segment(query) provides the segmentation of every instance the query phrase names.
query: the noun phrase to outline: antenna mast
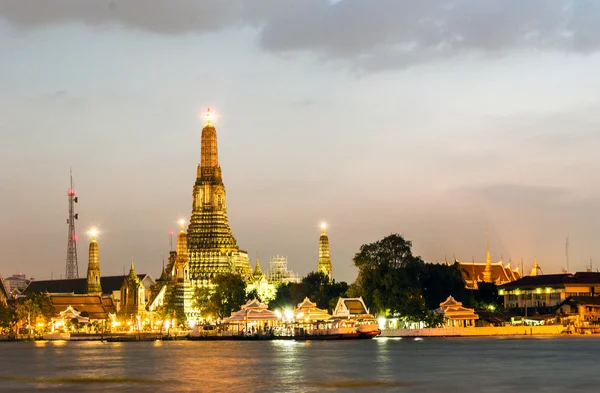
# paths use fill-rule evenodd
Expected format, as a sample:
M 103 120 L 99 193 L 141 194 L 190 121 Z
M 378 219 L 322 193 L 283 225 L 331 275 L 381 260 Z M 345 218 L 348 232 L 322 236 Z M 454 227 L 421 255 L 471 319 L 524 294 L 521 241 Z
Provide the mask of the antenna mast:
M 70 187 L 68 191 L 69 211 L 69 218 L 66 220 L 69 227 L 68 234 L 68 242 L 67 251 L 66 268 L 65 279 L 72 279 L 79 278 L 77 256 L 77 244 L 76 246 L 77 236 L 75 230 L 75 222 L 78 218 L 78 214 L 75 213 L 74 204 L 78 202 L 78 197 L 75 196 L 75 191 L 73 186 L 72 173 L 70 168 Z

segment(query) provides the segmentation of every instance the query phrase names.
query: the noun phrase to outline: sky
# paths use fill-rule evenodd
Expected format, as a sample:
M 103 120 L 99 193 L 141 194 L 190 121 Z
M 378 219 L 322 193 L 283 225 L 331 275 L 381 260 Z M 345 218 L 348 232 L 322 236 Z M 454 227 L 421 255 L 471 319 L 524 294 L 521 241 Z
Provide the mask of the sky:
M 215 122 L 231 227 L 240 247 L 250 253 L 252 265 L 257 251 L 264 271 L 272 255 L 287 255 L 290 268 L 302 275 L 317 269 L 320 222 L 328 223 L 334 279 L 353 282 L 357 273 L 351 260 L 361 246 L 397 232 L 413 242 L 413 252 L 430 262 L 457 259 L 485 261 L 487 230 L 493 260 L 522 261 L 528 271 L 536 257 L 544 273 L 560 272 L 566 265 L 565 242 L 569 235 L 569 271 L 582 271 L 591 261 L 600 268 L 600 153 L 600 1 L 491 0 L 421 1 L 384 0 L 298 1 L 183 0 L 161 1 L 0 0 L 0 273 L 5 277 L 19 272 L 40 279 L 64 277 L 67 245 L 67 192 L 71 166 L 77 194 L 79 271 L 83 278 L 87 267 L 87 229 L 97 226 L 102 275 L 122 274 L 134 258 L 137 271 L 157 277 L 169 249 L 169 231 L 177 229 L 177 220 L 191 216 L 192 190 L 200 154 L 201 115 L 209 106 L 217 116 Z

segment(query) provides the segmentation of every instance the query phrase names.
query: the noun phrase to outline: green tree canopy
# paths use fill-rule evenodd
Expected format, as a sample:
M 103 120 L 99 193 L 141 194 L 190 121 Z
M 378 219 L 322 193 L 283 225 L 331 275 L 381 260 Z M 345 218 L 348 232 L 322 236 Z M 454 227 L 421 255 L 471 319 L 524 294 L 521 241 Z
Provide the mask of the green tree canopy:
M 352 295 L 360 295 L 370 307 L 372 312 L 381 315 L 399 315 L 414 321 L 430 320 L 435 322 L 429 314 L 429 310 L 437 308 L 441 302 L 451 295 L 460 300 L 468 299 L 465 289 L 465 284 L 458 266 L 426 263 L 419 257 L 413 255 L 411 249 L 412 243 L 397 234 L 392 234 L 374 243 L 363 245 L 354 257 L 355 266 L 359 269 L 359 274 L 356 282 L 351 289 Z
M 275 298 L 269 302 L 270 307 L 274 309 L 293 309 L 307 297 L 312 301 L 316 303 L 319 308 L 325 309 L 331 312 L 335 306 L 339 297 L 345 296 L 349 287 L 347 283 L 334 281 L 330 282 L 328 276 L 319 272 L 311 272 L 302 279 L 300 283 L 288 283 L 280 285 L 277 290 Z

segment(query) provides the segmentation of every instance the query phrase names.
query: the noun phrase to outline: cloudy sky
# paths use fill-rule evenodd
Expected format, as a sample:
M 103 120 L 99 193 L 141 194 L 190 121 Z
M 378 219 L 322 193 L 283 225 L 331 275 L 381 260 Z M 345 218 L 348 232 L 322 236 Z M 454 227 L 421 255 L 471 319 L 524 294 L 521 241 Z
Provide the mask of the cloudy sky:
M 87 263 L 87 228 L 98 225 L 102 274 L 121 274 L 133 255 L 138 270 L 157 276 L 169 246 L 169 234 L 180 217 L 189 218 L 202 123 L 198 115 L 209 106 L 214 109 L 231 226 L 240 246 L 254 256 L 258 250 L 264 270 L 271 255 L 287 255 L 291 268 L 303 275 L 317 268 L 319 223 L 328 222 L 335 279 L 353 281 L 357 275 L 351 259 L 360 246 L 396 232 L 413 241 L 415 253 L 429 260 L 485 258 L 485 230 L 489 230 L 493 259 L 521 260 L 529 270 L 536 256 L 546 274 L 566 268 L 565 237 L 570 234 L 570 270 L 583 270 L 591 257 L 600 268 L 600 114 L 600 1 L 529 0 L 382 1 L 220 1 L 0 0 L 0 272 L 4 277 L 21 272 L 39 279 L 64 276 L 67 238 L 67 190 L 71 165 L 78 195 L 79 271 L 84 276 Z

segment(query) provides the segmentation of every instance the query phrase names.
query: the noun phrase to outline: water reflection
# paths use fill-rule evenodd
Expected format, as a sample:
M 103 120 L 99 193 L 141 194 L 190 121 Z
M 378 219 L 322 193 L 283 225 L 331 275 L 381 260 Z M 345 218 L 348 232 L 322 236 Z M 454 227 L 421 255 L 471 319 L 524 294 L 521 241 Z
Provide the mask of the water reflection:
M 36 388 L 52 391 L 94 392 L 99 391 L 173 392 L 188 391 L 217 392 L 396 392 L 420 390 L 430 392 L 471 391 L 475 385 L 479 391 L 505 392 L 553 389 L 560 391 L 580 392 L 595 391 L 600 382 L 600 376 L 591 362 L 600 349 L 600 340 L 594 337 L 555 337 L 518 339 L 485 338 L 408 340 L 384 339 L 371 340 L 298 342 L 290 341 L 255 342 L 194 342 L 180 341 L 127 343 L 71 342 L 0 343 L 0 389 L 10 391 L 30 391 Z

